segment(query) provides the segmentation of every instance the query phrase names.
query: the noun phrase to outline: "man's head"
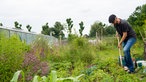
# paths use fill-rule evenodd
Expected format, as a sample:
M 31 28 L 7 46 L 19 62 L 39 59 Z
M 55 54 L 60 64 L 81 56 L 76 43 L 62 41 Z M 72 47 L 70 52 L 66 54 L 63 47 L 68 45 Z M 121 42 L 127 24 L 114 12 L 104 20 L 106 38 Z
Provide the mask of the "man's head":
M 109 23 L 111 23 L 115 25 L 115 24 L 119 24 L 120 22 L 120 20 L 116 17 L 117 16 L 113 14 L 109 16 Z

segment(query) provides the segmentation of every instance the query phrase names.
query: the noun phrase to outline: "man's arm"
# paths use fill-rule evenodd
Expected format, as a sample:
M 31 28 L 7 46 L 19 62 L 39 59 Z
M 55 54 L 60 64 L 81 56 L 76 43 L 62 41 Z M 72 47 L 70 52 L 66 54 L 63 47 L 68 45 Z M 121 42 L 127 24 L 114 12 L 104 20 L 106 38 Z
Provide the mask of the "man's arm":
M 123 41 L 124 41 L 127 36 L 127 32 L 123 32 L 123 35 L 119 43 L 121 45 Z
M 118 39 L 119 36 L 118 32 L 116 30 L 116 36 Z

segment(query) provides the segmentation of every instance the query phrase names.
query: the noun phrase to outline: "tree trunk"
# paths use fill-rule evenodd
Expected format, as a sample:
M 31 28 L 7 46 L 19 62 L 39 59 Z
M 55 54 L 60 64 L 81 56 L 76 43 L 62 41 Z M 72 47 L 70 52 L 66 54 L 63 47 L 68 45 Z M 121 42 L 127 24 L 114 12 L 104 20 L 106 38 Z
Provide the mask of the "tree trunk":
M 146 60 L 146 40 L 144 43 L 144 60 Z

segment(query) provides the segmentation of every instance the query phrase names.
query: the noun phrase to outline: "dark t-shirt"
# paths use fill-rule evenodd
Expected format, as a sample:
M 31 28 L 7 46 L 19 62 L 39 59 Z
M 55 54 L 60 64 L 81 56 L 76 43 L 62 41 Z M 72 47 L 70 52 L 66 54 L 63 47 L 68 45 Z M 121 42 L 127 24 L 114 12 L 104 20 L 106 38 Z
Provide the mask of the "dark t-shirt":
M 136 34 L 133 30 L 131 26 L 130 26 L 126 20 L 124 20 L 120 19 L 120 24 L 118 24 L 114 25 L 114 26 L 119 34 L 120 34 L 121 38 L 123 36 L 123 32 L 127 32 L 127 36 L 125 40 L 123 41 L 127 41 L 129 38 L 134 37 L 136 38 Z

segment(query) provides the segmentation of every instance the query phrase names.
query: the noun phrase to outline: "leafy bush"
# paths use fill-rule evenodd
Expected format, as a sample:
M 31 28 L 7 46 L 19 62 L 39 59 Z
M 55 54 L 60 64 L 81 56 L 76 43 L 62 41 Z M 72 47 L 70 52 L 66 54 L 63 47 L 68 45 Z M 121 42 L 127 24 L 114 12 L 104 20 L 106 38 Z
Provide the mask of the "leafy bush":
M 99 42 L 97 45 L 97 48 L 101 50 L 104 50 L 114 48 L 116 47 L 117 48 L 118 41 L 117 41 L 116 37 L 105 37 L 100 41 Z
M 71 74 L 72 65 L 71 62 L 63 61 L 61 62 L 54 62 L 51 66 L 51 70 L 57 70 L 58 74 L 58 77 L 62 77 L 60 76 L 65 77 L 72 75 Z
M 75 39 L 70 42 L 69 46 L 69 50 L 67 52 L 66 58 L 67 57 L 66 59 L 71 59 L 68 61 L 75 62 L 80 61 L 86 63 L 91 63 L 92 61 L 92 59 L 93 61 L 95 57 L 96 59 L 96 53 L 94 53 L 94 49 L 96 52 L 96 48 L 91 46 L 88 42 L 86 38 L 80 37 L 79 37 Z
M 106 50 L 107 48 L 107 43 L 103 41 L 101 41 L 96 44 L 96 48 L 100 50 Z
M 13 75 L 13 73 L 17 70 L 22 69 L 22 63 L 24 59 L 24 54 L 30 49 L 29 46 L 28 47 L 25 43 L 21 42 L 19 38 L 17 38 L 19 37 L 14 35 L 9 38 L 6 38 L 5 35 L 0 33 L 0 62 L 1 60 L 0 65 L 0 81 L 5 82 L 11 81 L 10 80 Z
M 74 34 L 69 34 L 68 37 L 68 41 L 70 42 L 77 38 L 78 38 L 78 36 Z

